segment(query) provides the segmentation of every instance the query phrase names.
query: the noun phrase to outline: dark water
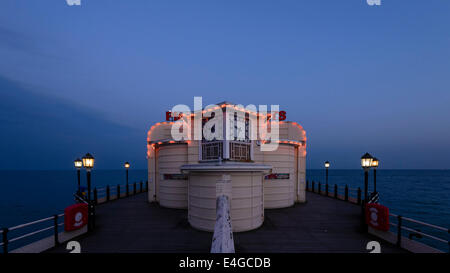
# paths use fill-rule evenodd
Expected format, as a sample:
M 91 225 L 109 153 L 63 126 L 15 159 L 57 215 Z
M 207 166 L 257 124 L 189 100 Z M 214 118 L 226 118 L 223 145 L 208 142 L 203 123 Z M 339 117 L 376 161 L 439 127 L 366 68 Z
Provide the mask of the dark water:
M 73 194 L 77 184 L 75 171 L 0 171 L 0 227 L 9 227 L 64 212 L 64 208 L 73 203 Z M 389 207 L 391 212 L 448 228 L 450 224 L 450 171 L 436 170 L 377 170 L 377 189 L 380 193 L 381 203 Z M 347 185 L 352 188 L 363 187 L 363 170 L 329 170 L 329 184 Z M 109 185 L 125 184 L 125 170 L 94 170 L 92 174 L 92 185 L 100 188 Z M 147 180 L 147 170 L 129 170 L 130 183 Z M 306 179 L 325 182 L 325 170 L 308 170 Z M 435 246 L 448 251 L 448 246 L 432 243 Z M 86 183 L 85 172 L 82 171 L 82 185 Z M 370 182 L 370 189 L 373 184 L 373 177 L 371 171 Z M 440 235 L 440 237 L 448 238 L 448 234 Z M 16 247 L 20 245 L 18 241 Z

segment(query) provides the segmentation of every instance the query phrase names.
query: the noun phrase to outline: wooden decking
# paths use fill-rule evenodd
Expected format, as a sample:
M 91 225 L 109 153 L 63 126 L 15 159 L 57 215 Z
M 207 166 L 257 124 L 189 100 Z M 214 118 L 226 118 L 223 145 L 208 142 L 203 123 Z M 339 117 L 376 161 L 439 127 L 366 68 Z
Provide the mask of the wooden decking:
M 265 210 L 265 220 L 263 226 L 259 229 L 247 232 L 234 234 L 236 252 L 286 252 L 309 253 L 367 252 L 366 247 L 367 242 L 374 240 L 381 242 L 381 251 L 384 253 L 404 251 L 390 244 L 382 242 L 375 237 L 361 232 L 359 219 L 360 207 L 350 203 L 307 192 L 307 204 L 297 204 L 290 208 L 271 210 Z M 212 233 L 198 231 L 189 226 L 187 219 L 187 210 L 168 209 L 147 202 L 145 193 L 97 206 L 96 230 L 91 233 L 83 235 L 76 239 L 81 245 L 81 251 L 85 253 L 172 252 L 210 252 Z M 64 244 L 47 252 L 67 252 Z

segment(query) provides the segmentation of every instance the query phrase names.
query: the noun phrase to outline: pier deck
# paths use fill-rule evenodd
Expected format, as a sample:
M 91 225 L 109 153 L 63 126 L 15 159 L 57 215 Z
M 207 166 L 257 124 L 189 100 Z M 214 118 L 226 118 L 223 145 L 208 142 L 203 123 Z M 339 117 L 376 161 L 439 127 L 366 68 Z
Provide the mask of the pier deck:
M 406 252 L 395 246 L 381 241 L 374 236 L 360 232 L 360 206 L 307 192 L 307 204 L 298 204 L 289 208 L 270 210 L 265 210 L 265 220 L 263 226 L 256 230 L 234 234 L 236 252 L 286 252 L 309 253 L 367 252 L 366 247 L 367 242 L 374 240 L 380 241 L 382 253 L 397 252 Z M 147 193 L 138 195 L 103 204 L 97 207 L 96 229 L 92 233 L 83 235 L 76 239 L 81 245 L 81 252 L 86 253 L 100 252 L 105 253 L 132 252 L 210 252 L 212 233 L 195 230 L 189 224 L 187 220 L 187 210 L 179 210 L 163 208 L 156 204 L 148 204 L 147 199 Z M 64 243 L 60 246 L 46 252 L 67 252 Z

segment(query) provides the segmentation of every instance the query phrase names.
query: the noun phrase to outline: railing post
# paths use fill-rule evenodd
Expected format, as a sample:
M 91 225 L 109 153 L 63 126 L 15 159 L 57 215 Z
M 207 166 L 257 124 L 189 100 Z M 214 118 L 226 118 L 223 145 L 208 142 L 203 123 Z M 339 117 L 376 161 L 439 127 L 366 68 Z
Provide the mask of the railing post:
M 94 205 L 92 205 L 92 210 L 91 208 L 92 214 L 92 228 L 95 228 L 96 212 L 96 206 Z
M 59 245 L 58 232 L 58 215 L 55 214 L 54 217 L 54 245 L 57 246 Z
M 3 231 L 2 236 L 3 240 L 2 238 L 3 246 L 3 254 L 7 254 L 8 252 L 8 240 L 7 235 L 9 231 L 8 228 L 3 228 L 2 231 Z
M 358 187 L 357 198 L 357 204 L 361 204 L 361 189 L 362 188 Z
M 115 199 L 120 199 L 120 185 L 117 185 L 117 198 Z
M 336 183 L 334 186 L 334 196 L 337 200 L 338 196 L 338 187 Z
M 97 190 L 95 186 L 94 191 L 94 204 L 97 205 L 98 203 L 98 199 Z
M 144 182 L 140 181 L 140 193 L 142 193 L 143 189 L 143 183 Z
M 348 185 L 345 185 L 345 201 L 348 201 L 348 194 L 349 188 L 348 190 Z
M 107 185 L 106 190 L 106 201 L 109 202 L 110 200 L 110 189 L 109 185 Z
M 312 181 L 312 192 L 316 191 L 315 190 L 315 183 L 316 182 Z
M 401 226 L 402 228 L 402 216 L 400 215 L 397 216 L 398 221 L 397 230 L 397 246 L 400 247 L 401 247 L 402 231 Z
M 321 192 L 321 183 L 319 180 L 318 187 L 318 193 L 320 196 Z
M 327 182 L 325 186 L 326 190 L 326 195 L 328 198 L 329 188 L 328 183 Z
M 309 182 L 307 179 L 306 183 L 306 187 L 305 190 L 308 191 L 309 189 Z
M 136 182 L 134 182 L 133 187 L 133 193 L 135 196 L 136 192 Z

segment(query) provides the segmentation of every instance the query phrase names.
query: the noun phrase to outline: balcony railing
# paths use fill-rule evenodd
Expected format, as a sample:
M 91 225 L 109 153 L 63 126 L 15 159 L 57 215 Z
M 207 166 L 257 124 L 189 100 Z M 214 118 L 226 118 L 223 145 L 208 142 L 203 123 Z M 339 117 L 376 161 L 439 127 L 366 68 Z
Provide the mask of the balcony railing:
M 243 161 L 247 161 L 251 160 L 251 143 L 247 142 L 230 142 L 230 160 Z
M 215 141 L 211 142 L 202 142 L 202 160 L 218 160 L 219 158 L 223 158 L 223 145 L 222 141 Z
M 229 160 L 238 161 L 247 161 L 251 160 L 251 142 L 229 141 Z M 215 160 L 224 159 L 224 147 L 222 141 L 213 141 L 209 142 L 202 142 L 202 153 L 201 151 L 202 156 L 201 160 L 207 161 L 210 160 Z

